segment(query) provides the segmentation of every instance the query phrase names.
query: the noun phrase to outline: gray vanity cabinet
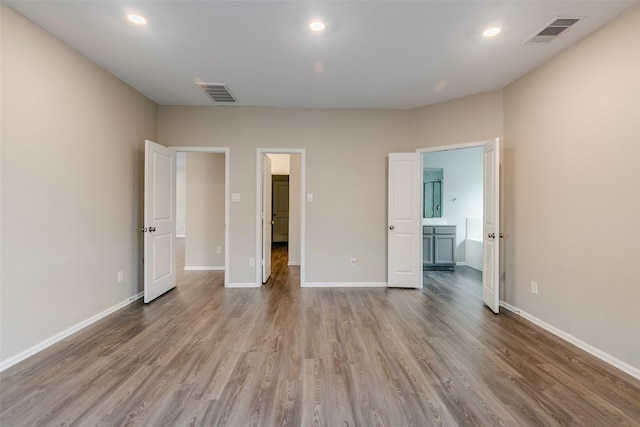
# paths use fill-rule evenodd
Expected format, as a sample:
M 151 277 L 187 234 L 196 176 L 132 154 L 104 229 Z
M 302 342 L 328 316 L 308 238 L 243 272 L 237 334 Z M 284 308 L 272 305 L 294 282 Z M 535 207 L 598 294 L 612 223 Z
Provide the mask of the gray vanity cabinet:
M 455 270 L 456 236 L 456 225 L 438 225 L 436 226 L 423 226 L 423 270 L 434 270 L 438 269 Z

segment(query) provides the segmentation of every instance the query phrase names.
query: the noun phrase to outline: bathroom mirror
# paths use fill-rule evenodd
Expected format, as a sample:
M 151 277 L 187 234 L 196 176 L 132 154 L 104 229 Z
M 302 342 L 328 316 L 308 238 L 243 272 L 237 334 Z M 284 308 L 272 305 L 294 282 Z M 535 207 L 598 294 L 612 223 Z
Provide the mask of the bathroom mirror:
M 443 168 L 424 168 L 423 173 L 423 218 L 441 218 L 443 214 L 442 205 L 442 195 L 443 173 Z

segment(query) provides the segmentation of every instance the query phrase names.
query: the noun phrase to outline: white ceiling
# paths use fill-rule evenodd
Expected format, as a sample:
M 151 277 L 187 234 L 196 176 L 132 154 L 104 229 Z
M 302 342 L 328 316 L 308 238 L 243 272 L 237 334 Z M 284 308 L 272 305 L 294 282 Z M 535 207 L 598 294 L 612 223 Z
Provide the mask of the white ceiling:
M 502 88 L 614 19 L 640 1 L 522 1 L 322 1 L 77 1 L 4 1 L 10 6 L 156 102 L 162 105 L 213 105 L 212 101 L 196 86 L 195 82 L 226 83 L 241 106 L 368 108 L 406 109 Z M 585 17 L 551 43 L 540 44 L 522 43 L 556 16 Z M 328 28 L 324 34 L 311 34 L 306 27 L 312 18 L 324 18 Z M 137 27 L 125 20 L 128 13 L 144 14 L 148 21 L 147 27 Z M 480 32 L 496 24 L 504 29 L 495 39 L 483 39 Z

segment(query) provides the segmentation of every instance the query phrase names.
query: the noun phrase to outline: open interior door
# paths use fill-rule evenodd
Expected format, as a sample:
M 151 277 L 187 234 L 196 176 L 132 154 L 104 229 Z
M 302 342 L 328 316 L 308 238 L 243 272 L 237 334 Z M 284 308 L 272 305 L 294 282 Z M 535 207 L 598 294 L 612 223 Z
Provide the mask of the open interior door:
M 421 158 L 419 153 L 389 153 L 388 196 L 388 287 L 422 288 L 422 270 L 421 253 L 422 231 L 421 188 L 422 183 Z
M 262 257 L 262 283 L 266 283 L 270 276 L 271 272 L 271 256 L 272 234 L 272 227 L 273 223 L 272 216 L 272 182 L 271 159 L 266 153 L 263 157 L 263 183 L 262 206 L 262 240 L 263 244 Z
M 499 251 L 500 241 L 499 218 L 499 156 L 500 150 L 498 138 L 484 145 L 484 172 L 483 189 L 484 193 L 483 222 L 483 275 L 482 294 L 483 300 L 495 313 L 499 313 Z
M 176 154 L 174 150 L 147 140 L 145 144 L 144 220 L 144 225 L 141 229 L 144 233 L 144 303 L 149 302 L 176 286 L 175 251 L 176 213 Z

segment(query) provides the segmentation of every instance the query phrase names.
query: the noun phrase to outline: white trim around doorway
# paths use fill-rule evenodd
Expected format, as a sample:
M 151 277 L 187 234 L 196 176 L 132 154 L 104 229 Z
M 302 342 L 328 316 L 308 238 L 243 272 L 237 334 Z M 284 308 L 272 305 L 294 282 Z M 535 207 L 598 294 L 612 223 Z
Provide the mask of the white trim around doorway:
M 229 256 L 230 252 L 229 247 L 229 228 L 230 206 L 230 147 L 194 147 L 170 146 L 177 152 L 189 152 L 212 153 L 217 153 L 224 154 L 225 160 L 225 181 L 224 185 L 225 197 L 225 217 L 224 222 L 225 226 L 224 249 L 224 265 L 224 286 L 229 287 Z
M 485 146 L 485 144 L 489 143 L 495 140 L 493 137 L 492 139 L 476 141 L 474 142 L 454 144 L 441 146 L 422 148 L 416 149 L 416 153 L 420 153 L 421 157 L 421 168 L 423 168 L 422 163 L 422 154 L 427 153 L 439 152 L 448 151 L 459 150 L 473 148 L 480 148 Z M 424 273 L 421 277 L 421 286 L 424 286 Z M 466 262 L 456 262 L 456 265 L 466 265 Z M 422 263 L 422 254 L 420 257 L 420 263 Z M 423 179 L 421 174 L 421 180 Z
M 422 148 L 416 149 L 416 152 L 421 153 L 436 152 L 457 150 L 462 149 L 483 147 L 486 144 L 495 140 L 495 138 L 491 139 L 466 143 L 446 145 L 442 146 Z
M 300 287 L 306 286 L 305 277 L 306 255 L 305 256 L 306 215 L 305 210 L 306 204 L 305 200 L 306 188 L 306 149 L 282 148 L 256 148 L 256 255 L 255 259 L 256 277 L 255 287 L 262 287 L 262 267 L 260 263 L 262 251 L 262 220 L 261 216 L 262 194 L 262 157 L 267 154 L 299 154 L 301 158 L 300 189 Z

